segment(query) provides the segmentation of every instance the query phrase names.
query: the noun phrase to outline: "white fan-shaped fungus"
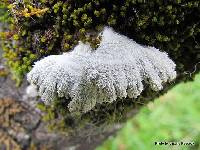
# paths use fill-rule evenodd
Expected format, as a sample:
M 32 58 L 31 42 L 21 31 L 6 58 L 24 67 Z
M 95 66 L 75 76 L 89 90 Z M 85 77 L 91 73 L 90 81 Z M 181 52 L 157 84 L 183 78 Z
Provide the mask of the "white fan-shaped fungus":
M 158 91 L 162 89 L 164 83 L 172 81 L 176 76 L 175 65 L 165 52 L 160 52 L 157 48 L 143 46 L 126 37 L 115 32 L 110 28 L 106 27 L 101 34 L 102 40 L 98 48 L 94 50 L 88 45 L 81 42 L 75 47 L 73 51 L 59 55 L 55 55 L 49 56 L 35 63 L 34 67 L 28 74 L 28 81 L 32 84 L 37 85 L 41 98 L 47 102 L 50 102 L 58 97 L 63 97 L 70 98 L 71 101 L 69 102 L 68 107 L 71 112 L 79 112 L 84 113 L 90 110 L 98 103 L 106 102 L 111 103 L 119 98 L 120 99 L 128 97 L 131 98 L 135 98 L 140 95 L 144 88 L 144 84 L 149 84 L 153 90 Z

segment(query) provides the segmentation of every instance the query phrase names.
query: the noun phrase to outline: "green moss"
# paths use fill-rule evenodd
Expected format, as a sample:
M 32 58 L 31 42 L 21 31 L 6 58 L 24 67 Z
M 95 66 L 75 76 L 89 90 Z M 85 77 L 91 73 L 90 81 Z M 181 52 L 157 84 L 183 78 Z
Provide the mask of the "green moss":
M 0 1 L 0 22 L 4 22 L 8 21 L 9 15 L 7 12 L 6 6 L 2 4 L 1 3 Z

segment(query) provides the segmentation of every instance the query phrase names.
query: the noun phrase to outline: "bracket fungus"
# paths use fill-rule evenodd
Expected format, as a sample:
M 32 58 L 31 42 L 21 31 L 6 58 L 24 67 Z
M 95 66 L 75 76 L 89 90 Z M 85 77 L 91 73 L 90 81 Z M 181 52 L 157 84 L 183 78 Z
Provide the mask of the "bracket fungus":
M 164 83 L 172 81 L 176 78 L 175 63 L 168 57 L 167 53 L 159 51 L 159 50 L 153 47 L 143 46 L 125 36 L 118 34 L 109 27 L 105 27 L 103 31 L 99 35 L 102 39 L 97 49 L 93 49 L 87 44 L 81 42 L 70 52 L 65 53 L 61 55 L 50 55 L 35 63 L 34 68 L 27 74 L 28 81 L 32 84 L 37 86 L 39 94 L 44 101 L 48 103 L 59 97 L 69 99 L 68 109 L 72 113 L 85 113 L 94 108 L 96 104 L 106 103 L 111 103 L 119 99 L 127 98 L 135 98 L 141 94 L 145 87 L 145 85 L 149 85 L 154 91 L 162 90 Z

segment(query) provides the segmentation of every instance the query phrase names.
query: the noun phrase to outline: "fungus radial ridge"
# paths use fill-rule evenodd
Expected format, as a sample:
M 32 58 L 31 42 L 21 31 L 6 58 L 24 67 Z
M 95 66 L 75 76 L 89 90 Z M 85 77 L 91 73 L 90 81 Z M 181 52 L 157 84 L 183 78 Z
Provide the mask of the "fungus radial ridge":
M 98 48 L 94 50 L 88 45 L 81 42 L 75 47 L 73 51 L 59 55 L 53 55 L 46 57 L 35 63 L 33 69 L 28 73 L 27 78 L 30 83 L 38 87 L 38 93 L 45 102 L 48 103 L 59 97 L 64 97 L 70 100 L 68 107 L 70 112 L 74 112 L 85 113 L 92 109 L 98 103 L 102 103 L 106 102 L 111 103 L 116 100 L 128 97 L 129 98 L 135 98 L 139 96 L 144 89 L 144 84 L 148 85 L 155 91 L 162 90 L 164 83 L 172 81 L 176 78 L 175 64 L 168 56 L 166 52 L 161 52 L 157 49 L 153 47 L 143 46 L 124 36 L 117 33 L 110 28 L 105 27 L 100 36 L 102 36 L 102 40 Z

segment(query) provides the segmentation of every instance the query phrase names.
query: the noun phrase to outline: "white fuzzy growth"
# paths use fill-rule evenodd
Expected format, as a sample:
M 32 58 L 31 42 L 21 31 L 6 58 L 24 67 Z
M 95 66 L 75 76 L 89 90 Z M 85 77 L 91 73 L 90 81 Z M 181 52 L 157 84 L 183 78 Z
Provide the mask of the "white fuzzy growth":
M 46 102 L 50 102 L 58 97 L 72 98 L 68 106 L 71 112 L 80 112 L 84 113 L 90 110 L 98 103 L 106 102 L 111 103 L 119 98 L 121 99 L 126 97 L 135 98 L 140 95 L 144 88 L 143 83 L 148 84 L 153 90 L 158 91 L 163 88 L 162 84 L 173 80 L 176 76 L 175 66 L 174 62 L 170 59 L 166 53 L 162 52 L 155 48 L 151 47 L 146 47 L 138 44 L 132 40 L 124 36 L 118 34 L 109 28 L 105 28 L 102 34 L 102 40 L 98 48 L 94 50 L 88 45 L 81 43 L 75 47 L 73 51 L 62 55 L 55 55 L 49 56 L 35 63 L 34 67 L 28 75 L 28 81 L 38 86 L 39 88 L 39 94 Z
M 26 90 L 26 94 L 30 97 L 37 97 L 38 95 L 37 88 L 38 87 L 34 85 L 31 85 L 27 86 Z

